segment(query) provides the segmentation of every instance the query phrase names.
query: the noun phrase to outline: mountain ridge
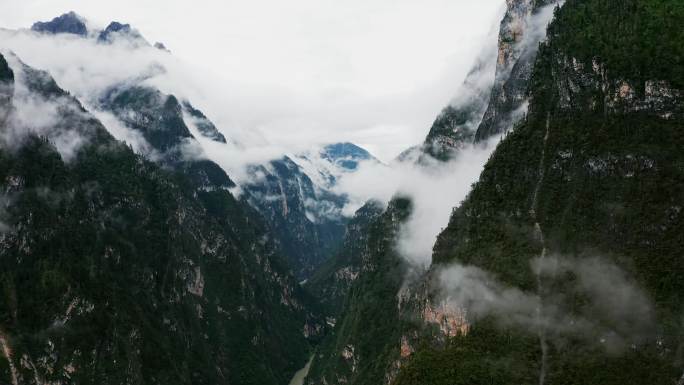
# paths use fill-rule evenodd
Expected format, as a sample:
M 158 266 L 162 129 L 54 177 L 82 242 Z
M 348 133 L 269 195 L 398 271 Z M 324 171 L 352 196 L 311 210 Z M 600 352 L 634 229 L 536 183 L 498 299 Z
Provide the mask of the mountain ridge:
M 340 166 L 345 162 L 354 165 L 371 157 L 365 150 L 343 144 L 338 144 L 354 150 L 350 153 L 328 154 L 328 159 L 322 159 L 320 155 L 327 152 L 323 149 L 315 149 L 315 158 L 308 154 L 285 155 L 280 159 L 247 166 L 248 178 L 237 185 L 221 168 L 232 165 L 218 164 L 210 159 L 215 152 L 209 153 L 202 143 L 204 139 L 227 145 L 225 151 L 239 151 L 240 144 L 225 136 L 213 122 L 188 99 L 173 93 L 162 92 L 150 79 L 167 72 L 161 62 L 155 61 L 141 73 L 131 73 L 116 82 L 101 85 L 85 94 L 89 105 L 97 112 L 106 114 L 107 120 L 122 126 L 116 136 L 133 142 L 135 150 L 165 167 L 185 170 L 192 179 L 203 185 L 205 189 L 228 189 L 240 195 L 240 199 L 248 203 L 267 219 L 272 233 L 286 252 L 294 270 L 302 280 L 307 278 L 311 271 L 326 259 L 341 241 L 346 217 L 341 213 L 346 201 L 344 194 L 332 191 L 338 177 L 352 171 Z M 145 50 L 149 44 L 136 44 L 136 40 L 145 39 L 129 25 L 113 22 L 107 30 L 89 32 L 86 37 L 98 45 L 112 44 L 117 49 Z M 286 214 L 269 199 L 285 194 L 290 206 Z M 259 185 L 264 179 L 256 178 L 257 171 L 262 174 L 270 174 L 275 185 Z M 301 180 L 303 188 L 283 188 L 291 181 Z M 257 193 L 263 200 L 255 198 L 251 193 Z M 285 173 L 273 172 L 274 167 Z M 294 159 L 299 166 L 289 163 Z M 80 16 L 67 14 L 82 20 Z M 337 148 L 332 143 L 330 149 Z
M 258 216 L 224 189 L 207 190 L 182 168 L 176 171 L 160 169 L 111 137 L 103 125 L 55 83 L 48 73 L 34 70 L 18 61 L 13 70 L 0 55 L 4 90 L 13 90 L 14 72 L 19 70 L 20 91 L 46 103 L 61 103 L 56 122 L 46 127 L 40 137 L 29 132 L 4 144 L 0 153 L 3 199 L 13 203 L 0 213 L 2 224 L 0 258 L 8 268 L 1 273 L 4 290 L 0 308 L 3 354 L 0 376 L 3 382 L 27 384 L 55 381 L 159 383 L 213 383 L 218 381 L 284 384 L 305 360 L 309 348 L 302 330 L 317 328 L 305 309 L 306 297 L 277 254 L 278 247 L 265 237 Z M 66 161 L 50 140 L 72 131 L 87 138 Z M 18 127 L 14 117 L 23 107 L 11 92 L 2 107 L 10 113 L 2 125 L 3 134 Z M 238 335 L 225 335 L 225 330 L 242 330 Z
M 89 29 L 88 20 L 73 11 L 69 11 L 48 21 L 42 22 L 38 21 L 31 26 L 30 30 L 38 33 L 55 35 L 60 34 L 75 35 L 79 37 L 88 39 L 92 38 L 99 43 L 104 44 L 110 44 L 116 41 L 122 41 L 134 47 L 153 47 L 163 51 L 169 51 L 160 41 L 152 45 L 143 37 L 141 33 L 129 24 L 116 21 L 112 21 L 102 29 Z

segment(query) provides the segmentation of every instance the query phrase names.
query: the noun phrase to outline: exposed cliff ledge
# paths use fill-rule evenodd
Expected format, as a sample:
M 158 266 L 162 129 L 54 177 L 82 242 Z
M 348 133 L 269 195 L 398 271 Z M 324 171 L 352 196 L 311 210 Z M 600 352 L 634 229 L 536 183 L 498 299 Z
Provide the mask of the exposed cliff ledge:
M 590 63 L 560 53 L 553 56 L 555 62 L 553 73 L 556 89 L 559 96 L 559 108 L 569 111 L 581 111 L 585 110 L 602 112 L 606 114 L 625 114 L 635 112 L 653 115 L 665 119 L 675 119 L 680 118 L 684 112 L 684 96 L 682 90 L 673 87 L 669 80 L 653 79 L 642 81 L 619 77 L 614 79 L 605 64 L 594 58 Z

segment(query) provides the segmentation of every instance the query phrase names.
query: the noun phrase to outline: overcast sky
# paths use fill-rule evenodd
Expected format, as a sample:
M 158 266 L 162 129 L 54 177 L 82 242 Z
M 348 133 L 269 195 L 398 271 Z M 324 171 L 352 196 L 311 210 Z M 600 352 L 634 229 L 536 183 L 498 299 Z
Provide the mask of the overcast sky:
M 224 133 L 239 129 L 258 132 L 264 141 L 292 147 L 310 142 L 352 141 L 365 147 L 386 162 L 406 148 L 422 141 L 434 118 L 454 95 L 488 35 L 498 23 L 504 0 L 291 0 L 207 1 L 129 0 L 107 1 L 79 0 L 0 0 L 0 27 L 11 28 L 29 27 L 36 20 L 44 21 L 71 10 L 87 18 L 93 25 L 102 27 L 112 20 L 132 23 L 150 42 L 161 41 L 182 61 L 225 86 L 225 94 L 210 96 L 222 111 L 208 111 L 231 118 L 218 121 Z

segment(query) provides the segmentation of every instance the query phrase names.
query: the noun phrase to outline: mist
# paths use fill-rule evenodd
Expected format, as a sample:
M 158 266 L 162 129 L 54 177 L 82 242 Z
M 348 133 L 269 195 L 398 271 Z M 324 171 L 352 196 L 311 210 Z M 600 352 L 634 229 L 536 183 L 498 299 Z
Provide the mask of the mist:
M 486 162 L 496 146 L 498 139 L 494 139 L 486 143 L 468 146 L 459 151 L 457 155 L 448 162 L 432 161 L 428 164 L 409 161 L 401 162 L 397 161 L 389 165 L 368 163 L 362 164 L 358 171 L 341 179 L 333 191 L 348 194 L 350 202 L 344 209 L 345 215 L 350 215 L 369 199 L 387 203 L 395 195 L 405 196 L 412 200 L 412 211 L 406 223 L 402 224 L 396 246 L 400 254 L 413 266 L 424 268 L 431 263 L 432 248 L 439 233 L 447 224 L 453 208 L 459 205 L 478 178 Z
M 555 255 L 543 258 L 534 258 L 530 264 L 530 272 L 540 274 L 545 286 L 561 285 L 565 288 L 561 291 L 544 290 L 542 294 L 523 290 L 500 281 L 496 276 L 475 266 L 469 266 L 456 263 L 438 268 L 435 273 L 440 300 L 467 311 L 469 323 L 487 317 L 493 317 L 501 327 L 518 327 L 533 333 L 542 329 L 550 341 L 561 341 L 563 337 L 577 338 L 594 345 L 600 345 L 610 354 L 620 354 L 631 344 L 641 342 L 656 335 L 654 306 L 652 301 L 627 272 L 605 257 L 593 256 L 580 258 Z M 576 305 L 577 298 L 583 298 L 581 307 Z
M 85 116 L 76 102 L 68 96 L 48 97 L 36 93 L 29 89 L 26 78 L 25 65 L 11 52 L 0 50 L 15 74 L 12 92 L 12 108 L 8 116 L 9 120 L 0 133 L 0 140 L 5 148 L 12 149 L 17 148 L 29 135 L 48 137 L 59 153 L 64 161 L 68 162 L 72 160 L 81 146 L 88 142 L 87 136 L 80 129 L 77 119 L 68 123 L 75 126 L 71 129 L 62 129 L 65 122 L 65 116 L 69 119 L 73 117 Z M 42 76 L 41 73 L 33 76 Z
M 168 72 L 167 76 L 154 76 L 162 91 L 187 98 L 213 121 L 225 135 L 260 153 L 297 152 L 312 144 L 350 141 L 367 149 L 386 163 L 405 149 L 421 141 L 434 117 L 451 98 L 469 69 L 492 25 L 500 14 L 503 1 L 493 0 L 475 3 L 432 0 L 419 4 L 408 1 L 357 1 L 338 3 L 298 0 L 286 4 L 270 0 L 261 0 L 253 3 L 208 1 L 199 7 L 181 2 L 150 1 L 143 4 L 127 0 L 111 4 L 61 0 L 41 4 L 36 0 L 7 0 L 0 5 L 0 27 L 24 28 L 39 20 L 47 20 L 71 9 L 90 21 L 90 27 L 103 27 L 112 20 L 131 23 L 150 42 L 161 41 L 171 50 L 171 54 L 142 49 L 135 52 L 120 50 L 121 54 L 87 46 L 82 39 L 63 37 L 42 39 L 29 33 L 9 37 L 5 32 L 0 39 L 0 45 L 12 49 L 30 65 L 49 70 L 62 86 L 71 90 L 71 86 L 99 88 L 98 82 L 117 72 L 122 78 L 138 76 L 153 62 L 161 63 Z M 68 82 L 67 77 L 81 70 L 87 72 L 89 82 Z M 98 64 L 99 71 L 89 71 L 93 64 Z

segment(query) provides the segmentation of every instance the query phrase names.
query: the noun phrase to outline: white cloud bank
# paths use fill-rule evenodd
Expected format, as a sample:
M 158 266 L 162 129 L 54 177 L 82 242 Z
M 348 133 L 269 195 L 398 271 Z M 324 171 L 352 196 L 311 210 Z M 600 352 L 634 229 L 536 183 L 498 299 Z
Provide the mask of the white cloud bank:
M 99 45 L 95 41 L 67 35 L 46 36 L 27 31 L 0 30 L 0 46 L 15 52 L 29 65 L 49 71 L 61 86 L 72 93 L 103 122 L 114 136 L 131 144 L 138 151 L 150 155 L 149 147 L 141 136 L 95 106 L 105 90 L 118 83 L 142 80 L 166 93 L 188 100 L 204 112 L 232 143 L 222 144 L 196 136 L 208 157 L 222 166 L 238 183 L 248 178 L 243 166 L 310 149 L 313 144 L 348 141 L 361 145 L 386 162 L 408 147 L 422 142 L 435 116 L 454 97 L 483 46 L 489 47 L 497 40 L 491 26 L 497 24 L 503 7 L 498 0 L 477 3 L 434 0 L 419 4 L 407 1 L 354 1 L 343 4 L 302 0 L 284 6 L 279 2 L 240 6 L 209 2 L 206 6 L 187 9 L 185 4 L 164 3 L 165 10 L 177 17 L 162 17 L 158 7 L 146 14 L 145 7 L 124 1 L 108 12 L 94 9 L 90 2 L 53 2 L 50 6 L 30 0 L 19 3 L 11 0 L 0 5 L 0 11 L 11 3 L 15 8 L 0 15 L 0 22 L 10 27 L 29 26 L 34 19 L 46 20 L 72 7 L 102 27 L 111 19 L 132 23 L 149 41 L 162 40 L 174 54 L 148 47 L 134 48 L 126 44 Z M 451 209 L 465 197 L 494 147 L 467 148 L 452 162 L 423 167 L 401 162 L 389 166 L 367 163 L 356 173 L 342 177 L 336 191 L 349 194 L 353 202 L 347 208 L 347 215 L 370 198 L 388 201 L 396 192 L 413 197 L 415 210 L 403 229 L 398 249 L 416 265 L 428 265 L 436 235 L 447 224 Z
M 208 115 L 228 137 L 242 133 L 250 139 L 250 147 L 275 145 L 294 151 L 305 144 L 351 141 L 368 149 L 382 160 L 387 161 L 409 146 L 422 141 L 432 120 L 453 95 L 462 81 L 492 24 L 498 23 L 503 0 L 466 1 L 432 0 L 418 2 L 407 0 L 353 0 L 344 2 L 311 0 L 206 1 L 201 3 L 156 0 L 140 1 L 95 2 L 83 0 L 5 0 L 0 3 L 0 27 L 13 28 L 29 27 L 36 20 L 44 21 L 72 9 L 101 27 L 113 20 L 132 23 L 150 42 L 163 41 L 181 65 L 192 69 L 182 89 L 193 97 L 191 101 Z M 73 59 L 73 44 L 64 43 L 45 52 L 43 45 L 12 47 L 29 64 L 51 71 L 58 81 L 68 88 L 61 77 L 71 72 L 65 62 Z M 123 72 L 140 62 L 101 52 L 90 59 L 107 58 L 111 67 L 102 70 Z M 53 71 L 54 67 L 66 69 L 64 75 Z M 102 80 L 97 74 L 92 74 L 91 82 Z M 76 70 L 79 63 L 74 61 L 72 69 Z
M 469 192 L 473 183 L 476 182 L 484 166 L 499 140 L 495 138 L 486 143 L 468 146 L 460 151 L 451 161 L 445 163 L 436 161 L 428 165 L 423 165 L 412 162 L 397 162 L 387 165 L 369 162 L 362 164 L 357 172 L 342 177 L 335 191 L 349 194 L 351 202 L 346 209 L 346 215 L 350 214 L 369 199 L 375 199 L 386 203 L 396 194 L 411 198 L 413 205 L 412 213 L 406 223 L 402 226 L 397 244 L 398 251 L 414 266 L 425 268 L 431 264 L 432 249 L 438 234 L 447 225 L 453 208 L 459 205 Z

